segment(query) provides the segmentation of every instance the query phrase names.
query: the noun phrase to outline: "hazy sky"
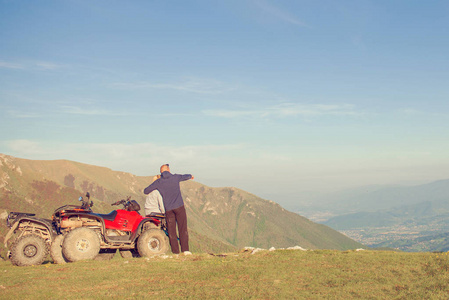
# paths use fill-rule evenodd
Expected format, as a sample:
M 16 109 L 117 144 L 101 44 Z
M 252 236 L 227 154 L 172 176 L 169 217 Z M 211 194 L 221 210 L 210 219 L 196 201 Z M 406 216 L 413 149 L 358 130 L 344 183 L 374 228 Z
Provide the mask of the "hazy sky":
M 228 1 L 76 1 L 26 1 L 0 0 L 0 153 L 28 159 L 67 159 L 106 167 L 139 175 L 155 175 L 162 163 L 169 163 L 174 173 L 192 173 L 198 181 L 210 186 L 234 186 L 282 204 L 305 201 L 310 191 L 324 191 L 367 184 L 420 183 L 449 177 L 449 1 L 382 0 L 300 1 L 248 0 Z

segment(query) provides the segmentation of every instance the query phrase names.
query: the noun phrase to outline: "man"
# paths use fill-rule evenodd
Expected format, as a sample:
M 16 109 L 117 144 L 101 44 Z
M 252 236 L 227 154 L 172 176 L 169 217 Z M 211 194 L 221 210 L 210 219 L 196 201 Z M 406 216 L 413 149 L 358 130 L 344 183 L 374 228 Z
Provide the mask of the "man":
M 165 210 L 162 197 L 159 191 L 155 190 L 153 191 L 147 195 L 145 203 L 145 215 L 147 216 L 151 216 L 155 214 L 165 214 Z M 160 178 L 162 176 L 158 175 L 153 177 L 153 182 Z
M 179 238 L 181 246 L 181 251 L 185 254 L 190 254 L 188 240 L 187 219 L 186 212 L 180 189 L 179 182 L 195 178 L 190 174 L 181 175 L 179 174 L 171 174 L 170 169 L 168 164 L 166 164 L 161 166 L 160 170 L 161 174 L 161 178 L 156 180 L 150 185 L 144 189 L 144 194 L 148 194 L 155 190 L 158 190 L 162 196 L 163 202 L 165 207 L 167 227 L 171 249 L 174 254 L 180 254 L 176 231 L 176 225 L 178 226 Z

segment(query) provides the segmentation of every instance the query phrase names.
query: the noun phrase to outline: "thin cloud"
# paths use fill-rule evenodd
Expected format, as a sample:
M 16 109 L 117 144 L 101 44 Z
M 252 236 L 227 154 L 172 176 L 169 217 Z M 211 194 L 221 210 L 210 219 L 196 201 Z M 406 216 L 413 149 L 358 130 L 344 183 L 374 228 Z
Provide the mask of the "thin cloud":
M 59 69 L 65 67 L 65 65 L 53 63 L 54 62 L 40 61 L 30 62 L 14 63 L 10 62 L 0 61 L 0 68 L 10 69 L 23 70 L 54 70 Z
M 116 87 L 130 89 L 161 89 L 183 91 L 192 93 L 203 94 L 218 94 L 234 90 L 234 88 L 228 86 L 222 82 L 217 80 L 208 79 L 192 78 L 188 79 L 178 83 L 156 83 L 148 82 L 126 83 L 117 83 L 113 85 Z
M 406 108 L 401 110 L 400 109 L 400 113 L 410 116 L 413 116 L 421 115 L 425 114 L 421 111 L 413 108 Z
M 197 115 L 193 113 L 161 113 L 159 114 L 158 115 L 158 116 L 163 117 L 194 117 Z
M 173 146 L 169 146 L 151 143 L 124 144 L 120 143 L 74 143 L 52 142 L 40 142 L 22 139 L 18 140 L 0 141 L 0 148 L 6 149 L 5 153 L 18 157 L 32 159 L 67 159 L 97 165 L 128 172 L 132 170 L 137 175 L 147 175 L 154 174 L 162 163 L 170 163 L 178 169 L 190 169 L 191 164 L 201 162 L 205 167 L 213 163 L 211 162 L 220 162 L 224 157 L 231 156 L 237 152 L 243 151 L 249 146 L 242 144 L 205 145 Z
M 65 67 L 65 65 L 58 64 L 50 62 L 36 62 L 35 65 L 39 68 L 45 70 L 54 70 L 59 69 Z
M 278 118 L 287 117 L 296 117 L 300 116 L 305 117 L 334 116 L 352 116 L 361 115 L 362 113 L 356 111 L 352 105 L 346 104 L 336 105 L 322 104 L 310 105 L 291 103 L 285 103 L 260 109 L 234 110 L 223 109 L 221 110 L 202 110 L 203 114 L 210 116 L 229 118 L 254 117 L 261 118 L 274 117 Z
M 260 116 L 262 115 L 262 111 L 257 110 L 253 111 L 245 110 L 247 111 L 241 110 L 232 110 L 220 109 L 218 110 L 203 110 L 202 113 L 208 116 L 222 117 L 225 118 L 238 118 L 248 116 Z
M 10 116 L 14 118 L 24 118 L 22 119 L 31 118 L 39 118 L 43 117 L 43 115 L 35 112 L 29 112 L 12 110 L 8 110 L 7 113 Z
M 0 143 L 0 146 L 2 143 L 7 150 L 11 151 L 12 155 L 18 155 L 18 157 L 31 157 L 33 160 L 35 157 L 42 158 L 42 155 L 46 155 L 44 151 L 52 149 L 44 149 L 43 144 L 33 141 L 20 139 L 18 140 L 4 141 Z
M 308 25 L 296 17 L 286 11 L 283 10 L 278 7 L 275 6 L 270 4 L 266 1 L 262 0 L 255 0 L 254 2 L 258 7 L 269 15 L 274 17 L 284 22 L 303 27 L 309 27 Z
M 61 106 L 60 108 L 62 113 L 70 114 L 85 115 L 96 115 L 117 116 L 122 116 L 127 115 L 127 113 L 104 110 L 92 109 L 86 109 L 75 106 Z
M 280 116 L 317 116 L 330 115 L 339 116 L 346 115 L 344 116 L 355 115 L 359 115 L 360 113 L 355 111 L 353 106 L 348 104 L 334 105 L 325 104 L 307 105 L 291 103 L 285 103 L 273 107 L 268 109 L 275 115 Z
M 3 61 L 0 61 L 0 68 L 13 69 L 25 69 L 25 67 L 23 65 L 15 63 L 11 63 Z
M 80 107 L 72 106 L 59 106 L 59 110 L 55 110 L 59 113 L 66 114 L 78 115 L 93 116 L 125 116 L 129 114 L 122 112 L 117 112 L 105 110 L 91 109 L 85 109 Z M 28 111 L 8 110 L 7 113 L 10 117 L 19 119 L 36 118 L 46 118 L 50 112 L 48 112 L 45 114 L 33 111 Z
M 447 113 L 439 111 L 432 111 L 419 109 L 409 107 L 409 108 L 398 109 L 398 114 L 403 115 L 409 117 L 446 117 L 446 119 L 449 115 Z
M 21 156 L 40 155 L 32 159 L 48 158 L 56 159 L 60 156 L 56 153 L 67 153 L 67 159 L 74 159 L 75 154 L 79 153 L 84 154 L 89 153 L 96 157 L 103 158 L 107 157 L 113 160 L 120 159 L 124 159 L 136 157 L 139 162 L 141 157 L 148 157 L 157 158 L 158 161 L 163 161 L 162 156 L 169 160 L 180 160 L 195 157 L 201 160 L 204 155 L 212 153 L 227 153 L 230 151 L 236 151 L 244 149 L 248 145 L 240 144 L 222 144 L 218 145 L 214 144 L 204 145 L 170 146 L 165 146 L 152 143 L 139 143 L 133 144 L 111 143 L 72 143 L 54 142 L 49 144 L 48 142 L 38 142 L 30 140 L 20 139 L 0 142 L 13 152 L 18 152 Z M 148 153 L 153 153 L 149 157 Z

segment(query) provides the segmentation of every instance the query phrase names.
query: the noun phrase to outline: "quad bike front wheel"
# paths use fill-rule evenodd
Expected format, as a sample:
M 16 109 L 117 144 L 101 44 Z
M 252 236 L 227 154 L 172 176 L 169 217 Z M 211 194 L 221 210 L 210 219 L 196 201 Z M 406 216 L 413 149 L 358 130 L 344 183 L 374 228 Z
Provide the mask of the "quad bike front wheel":
M 90 260 L 95 258 L 99 254 L 100 248 L 100 241 L 96 233 L 92 230 L 88 228 L 84 227 L 80 227 L 73 230 L 68 233 L 64 239 L 62 246 L 62 252 L 68 261 L 73 262 L 84 260 Z
M 48 254 L 48 247 L 44 239 L 39 236 L 33 234 L 29 234 L 23 236 L 16 240 L 12 246 L 11 251 L 11 261 L 13 265 L 20 266 L 24 266 L 39 265 L 43 263 Z
M 64 264 L 68 262 L 69 262 L 62 252 L 62 244 L 64 240 L 64 235 L 58 235 L 53 241 L 50 248 L 50 255 L 53 260 L 54 264 Z
M 165 254 L 168 250 L 169 245 L 168 238 L 165 233 L 165 232 L 159 229 L 148 229 L 141 234 L 138 240 L 137 247 L 140 256 L 145 257 L 150 257 L 156 255 Z

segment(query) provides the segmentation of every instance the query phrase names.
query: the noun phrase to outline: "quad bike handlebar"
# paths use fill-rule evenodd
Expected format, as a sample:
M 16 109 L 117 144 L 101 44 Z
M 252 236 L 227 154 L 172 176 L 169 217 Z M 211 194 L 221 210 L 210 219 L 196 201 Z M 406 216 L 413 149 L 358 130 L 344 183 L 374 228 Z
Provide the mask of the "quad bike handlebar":
M 123 199 L 119 201 L 112 203 L 111 206 L 118 205 L 122 204 L 126 210 L 131 211 L 138 211 L 140 210 L 140 206 L 135 200 L 131 200 L 131 199 L 130 195 L 126 200 Z
M 83 197 L 79 197 L 79 201 L 83 202 L 82 203 L 81 207 L 84 209 L 92 210 L 89 208 L 93 206 L 93 201 L 90 201 L 89 203 L 90 197 L 89 191 L 88 193 L 87 191 L 86 196 L 87 200 L 84 200 Z
M 113 203 L 110 205 L 113 206 L 123 204 L 126 208 L 128 202 L 129 203 L 130 201 L 130 197 L 129 197 L 125 200 L 123 199 Z

